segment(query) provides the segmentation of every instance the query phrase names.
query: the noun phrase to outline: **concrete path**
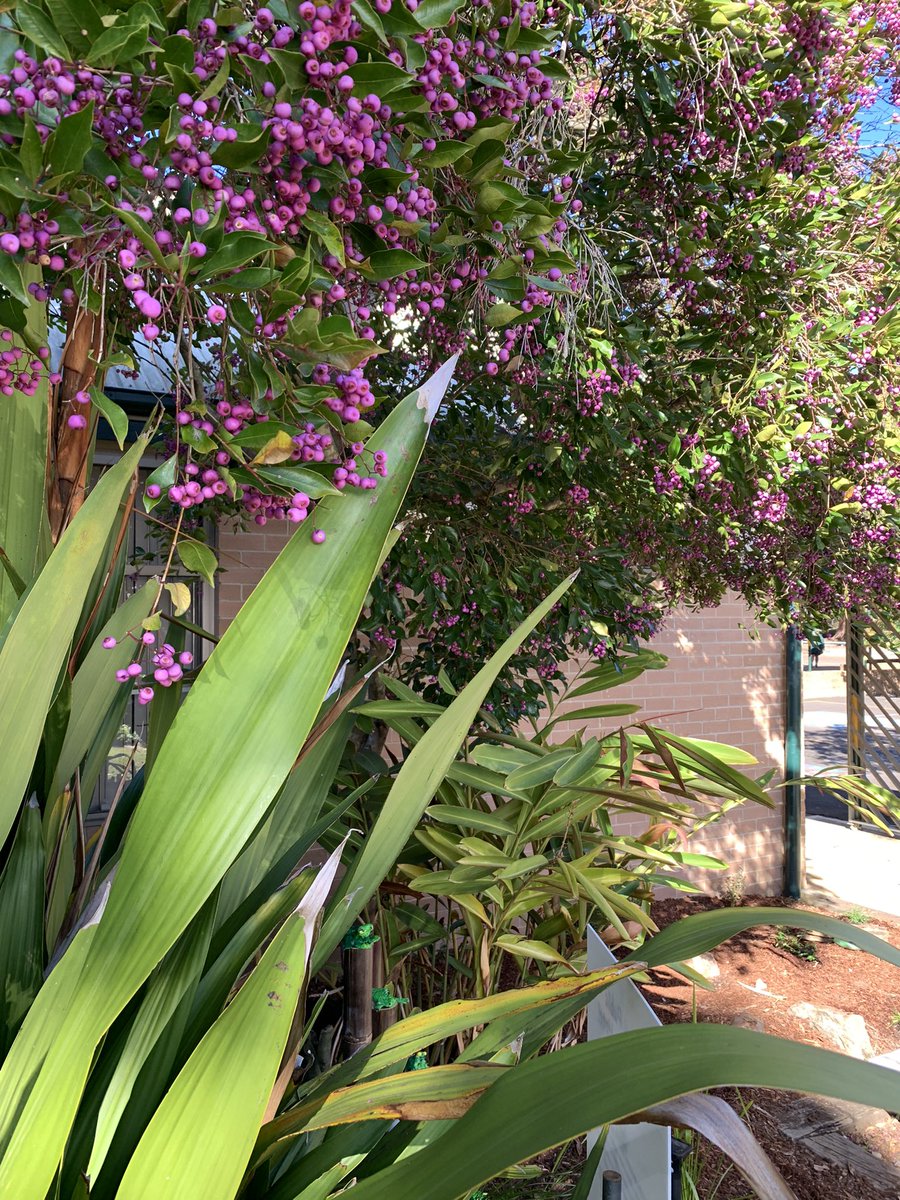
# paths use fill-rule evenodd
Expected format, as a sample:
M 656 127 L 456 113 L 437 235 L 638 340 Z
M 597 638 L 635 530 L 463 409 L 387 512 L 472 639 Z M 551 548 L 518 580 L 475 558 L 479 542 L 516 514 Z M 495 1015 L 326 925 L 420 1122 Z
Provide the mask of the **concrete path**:
M 803 898 L 809 902 L 843 911 L 856 906 L 864 908 L 874 916 L 879 914 L 900 919 L 900 839 L 867 832 L 825 819 L 807 817 L 805 826 L 807 877 Z

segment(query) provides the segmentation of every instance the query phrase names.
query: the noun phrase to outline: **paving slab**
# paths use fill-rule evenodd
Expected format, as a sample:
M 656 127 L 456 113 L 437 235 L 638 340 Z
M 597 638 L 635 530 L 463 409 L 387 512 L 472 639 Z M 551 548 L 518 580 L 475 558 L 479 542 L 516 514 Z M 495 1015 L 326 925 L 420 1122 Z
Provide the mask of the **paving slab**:
M 900 918 L 900 839 L 852 828 L 844 824 L 808 816 L 805 822 L 806 876 L 803 898 L 812 903 L 845 909 L 856 906 L 864 908 L 873 916 L 880 915 L 895 919 Z

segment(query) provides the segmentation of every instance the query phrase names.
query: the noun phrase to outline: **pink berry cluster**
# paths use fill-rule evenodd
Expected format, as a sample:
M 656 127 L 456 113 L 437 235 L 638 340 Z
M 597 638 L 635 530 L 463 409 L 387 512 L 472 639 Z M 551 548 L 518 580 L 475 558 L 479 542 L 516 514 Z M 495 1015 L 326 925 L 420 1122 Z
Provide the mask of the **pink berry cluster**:
M 16 391 L 32 397 L 45 377 L 51 382 L 58 382 L 59 376 L 46 370 L 49 357 L 49 348 L 41 347 L 35 356 L 20 345 L 14 344 L 14 334 L 9 330 L 1 330 L 0 338 L 0 394 L 11 397 Z
M 156 644 L 156 635 L 148 630 L 139 635 L 130 633 L 126 636 L 138 645 L 138 657 L 125 668 L 116 671 L 117 682 L 136 684 L 137 680 L 152 671 L 152 677 L 156 685 L 167 688 L 183 680 L 184 668 L 193 664 L 193 655 L 187 651 L 178 652 L 170 643 L 163 643 L 152 652 L 151 664 L 147 668 L 141 661 L 143 654 Z M 141 705 L 147 705 L 154 697 L 154 687 L 148 683 L 138 689 L 138 700 Z M 109 636 L 104 638 L 102 644 L 105 649 L 114 649 L 118 643 L 116 638 Z
M 261 493 L 258 489 L 246 484 L 241 487 L 241 500 L 244 508 L 253 518 L 256 524 L 263 526 L 270 520 L 287 520 L 293 523 L 300 523 L 308 518 L 310 507 L 310 497 L 302 492 L 297 492 L 289 497 Z
M 336 395 L 324 401 L 328 408 L 347 423 L 354 423 L 360 420 L 362 413 L 373 407 L 375 400 L 370 384 L 358 367 L 350 371 L 335 374 L 323 364 L 316 367 L 313 372 L 313 381 L 321 385 L 332 383 L 336 390 Z

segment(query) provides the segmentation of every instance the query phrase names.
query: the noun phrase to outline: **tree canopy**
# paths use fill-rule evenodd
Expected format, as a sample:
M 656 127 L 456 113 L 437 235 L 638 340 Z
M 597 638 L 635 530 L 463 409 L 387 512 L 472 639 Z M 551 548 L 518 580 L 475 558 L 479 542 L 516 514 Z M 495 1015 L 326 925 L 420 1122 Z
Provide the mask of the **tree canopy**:
M 5 429 L 35 465 L 32 492 L 5 508 L 0 538 L 11 573 L 0 594 L 4 610 L 38 564 L 22 559 L 50 493 L 49 545 L 81 502 L 100 416 L 122 438 L 127 418 L 102 390 L 105 372 L 149 356 L 169 374 L 172 402 L 157 435 L 166 459 L 146 483 L 144 501 L 191 569 L 215 570 L 201 533 L 203 518 L 297 522 L 315 540 L 315 500 L 337 489 L 376 487 L 392 463 L 366 453 L 366 437 L 401 395 L 450 353 L 461 352 L 455 392 L 412 487 L 404 523 L 359 628 L 363 646 L 414 639 L 417 653 L 401 668 L 425 689 L 458 684 L 561 573 L 582 571 L 551 627 L 516 660 L 523 690 L 494 695 L 507 716 L 531 708 L 573 648 L 601 656 L 624 639 L 649 634 L 673 602 L 712 603 L 734 588 L 766 614 L 831 620 L 854 603 L 894 604 L 897 594 L 895 367 L 896 156 L 871 130 L 889 125 L 900 24 L 891 3 L 604 3 L 599 5 L 375 0 L 225 5 L 200 0 L 164 5 L 57 0 L 11 5 L 0 28 L 0 312 Z M 60 363 L 48 351 L 47 323 L 66 332 Z

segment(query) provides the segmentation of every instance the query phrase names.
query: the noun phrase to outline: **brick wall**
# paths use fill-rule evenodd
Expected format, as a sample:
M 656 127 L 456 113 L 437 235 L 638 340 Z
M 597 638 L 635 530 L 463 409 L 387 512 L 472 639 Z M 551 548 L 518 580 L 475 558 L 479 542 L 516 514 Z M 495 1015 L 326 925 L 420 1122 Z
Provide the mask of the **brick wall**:
M 217 581 L 216 592 L 216 609 L 217 631 L 221 633 L 234 617 L 264 573 L 286 544 L 295 528 L 286 522 L 272 522 L 264 527 L 255 527 L 243 532 L 221 527 L 218 532 L 217 551 L 223 572 Z
M 775 766 L 778 779 L 782 776 L 784 751 L 784 654 L 782 633 L 764 626 L 755 627 L 751 615 L 742 601 L 733 597 L 714 610 L 675 613 L 651 645 L 670 659 L 665 670 L 647 672 L 638 680 L 597 696 L 579 698 L 569 705 L 573 710 L 606 699 L 641 704 L 640 717 L 676 733 L 733 744 L 753 754 L 760 763 L 753 774 Z M 748 892 L 781 893 L 783 812 L 780 800 L 774 810 L 747 804 L 735 810 L 719 823 L 699 833 L 691 848 L 743 866 Z M 693 875 L 697 882 L 713 891 L 721 888 L 722 874 L 704 872 Z M 636 832 L 647 825 L 645 819 L 628 818 L 627 832 Z M 560 730 L 571 730 L 585 723 L 561 722 Z
M 643 705 L 641 716 L 674 732 L 734 744 L 755 755 L 761 764 L 756 773 L 774 765 L 780 777 L 783 768 L 784 736 L 783 642 L 781 634 L 764 626 L 755 629 L 756 639 L 752 638 L 753 621 L 747 608 L 735 598 L 710 611 L 675 613 L 652 645 L 671 659 L 667 670 L 648 672 L 635 683 L 615 689 L 608 697 Z M 720 823 L 699 834 L 691 849 L 715 855 L 731 863 L 742 863 L 748 892 L 779 893 L 781 889 L 782 810 L 780 803 L 773 811 L 745 804 Z M 291 535 L 279 522 L 245 532 L 219 530 L 218 549 L 224 573 L 217 584 L 216 608 L 219 631 L 226 626 Z M 700 885 L 716 891 L 723 884 L 721 873 L 701 872 L 694 875 Z M 627 832 L 637 832 L 644 825 L 632 819 Z M 590 697 L 572 701 L 572 708 L 587 706 Z M 564 722 L 559 730 L 572 729 L 577 725 Z

